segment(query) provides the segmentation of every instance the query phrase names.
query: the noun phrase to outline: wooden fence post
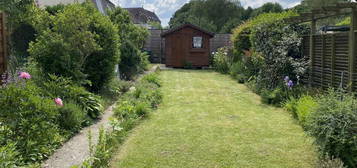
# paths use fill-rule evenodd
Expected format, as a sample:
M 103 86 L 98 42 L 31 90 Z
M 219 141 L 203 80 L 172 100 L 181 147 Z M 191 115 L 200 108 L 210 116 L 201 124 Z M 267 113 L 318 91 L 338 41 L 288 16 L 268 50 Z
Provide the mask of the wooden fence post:
M 321 77 L 321 86 L 323 89 L 324 81 L 324 70 L 325 60 L 324 62 L 326 51 L 325 52 L 326 46 L 326 35 L 322 35 L 322 47 L 321 62 L 321 75 L 320 73 Z
M 314 35 L 316 32 L 316 20 L 314 19 L 314 15 L 312 14 L 311 30 L 310 35 L 310 48 L 309 46 L 310 50 L 309 52 L 310 58 L 310 66 L 309 64 L 310 68 L 309 81 L 310 88 L 313 84 L 313 69 L 314 53 L 314 45 L 315 47 L 314 40 Z
M 351 22 L 349 36 L 349 55 L 348 53 L 349 59 L 349 69 L 348 76 L 349 74 L 348 83 L 348 89 L 351 93 L 353 91 L 353 87 L 354 81 L 353 83 L 354 78 L 355 66 L 355 61 L 356 49 L 355 51 L 356 44 L 355 46 L 356 35 L 355 31 L 357 28 L 357 13 L 355 8 L 352 8 L 351 18 Z
M 332 34 L 332 40 L 331 44 L 332 42 L 331 53 L 331 87 L 334 87 L 334 83 L 335 77 L 334 79 L 335 73 L 335 68 L 336 64 L 335 66 L 336 56 L 336 41 L 335 34 Z
M 0 63 L 1 64 L 2 64 L 0 71 L 0 75 L 6 71 L 7 67 L 7 42 L 6 35 L 7 37 L 6 28 L 6 16 L 4 12 L 0 12 L 1 23 L 0 24 L 0 42 L 0 56 L 2 60 Z M 2 52 L 2 56 L 1 54 Z

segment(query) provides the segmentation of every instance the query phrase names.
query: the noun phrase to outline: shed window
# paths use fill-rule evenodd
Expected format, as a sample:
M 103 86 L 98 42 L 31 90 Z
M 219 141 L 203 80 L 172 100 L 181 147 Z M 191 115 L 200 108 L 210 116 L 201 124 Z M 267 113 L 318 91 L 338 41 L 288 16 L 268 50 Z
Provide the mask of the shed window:
M 193 48 L 202 48 L 202 44 L 203 40 L 202 41 L 203 38 L 199 36 L 195 36 L 197 37 L 193 37 Z

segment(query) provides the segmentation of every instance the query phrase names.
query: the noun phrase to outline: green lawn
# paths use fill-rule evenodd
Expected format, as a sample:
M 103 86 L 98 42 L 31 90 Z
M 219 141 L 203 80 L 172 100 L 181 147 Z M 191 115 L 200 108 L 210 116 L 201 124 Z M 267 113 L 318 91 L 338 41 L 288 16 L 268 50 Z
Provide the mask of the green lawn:
M 281 109 L 261 104 L 259 97 L 227 76 L 210 71 L 188 70 L 170 70 L 160 72 L 163 83 L 162 89 L 164 96 L 163 104 L 135 129 L 118 151 L 112 162 L 112 167 L 117 168 L 250 168 L 258 168 L 262 167 L 271 168 L 288 168 L 292 167 L 299 168 L 305 168 L 314 167 L 317 157 L 311 139 L 305 135 L 302 129 L 294 120 L 288 112 Z

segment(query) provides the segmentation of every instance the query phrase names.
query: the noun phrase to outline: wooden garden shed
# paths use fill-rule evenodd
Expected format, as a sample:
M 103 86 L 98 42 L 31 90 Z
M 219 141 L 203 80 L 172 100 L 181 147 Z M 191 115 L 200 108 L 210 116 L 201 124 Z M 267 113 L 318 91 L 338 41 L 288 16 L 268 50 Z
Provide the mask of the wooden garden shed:
M 196 26 L 191 24 L 185 24 L 178 27 L 169 30 L 165 32 L 161 35 L 165 40 L 165 62 L 166 66 L 170 67 L 174 67 L 181 68 L 186 66 L 197 67 L 205 67 L 209 66 L 210 50 L 210 39 L 214 37 L 214 34 Z

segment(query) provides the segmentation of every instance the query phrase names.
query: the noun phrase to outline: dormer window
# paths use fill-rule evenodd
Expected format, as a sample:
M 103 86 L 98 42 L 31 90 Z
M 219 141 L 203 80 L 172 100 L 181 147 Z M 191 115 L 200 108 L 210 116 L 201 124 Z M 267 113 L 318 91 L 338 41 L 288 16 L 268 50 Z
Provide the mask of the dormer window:
M 203 38 L 200 36 L 197 36 L 193 37 L 193 48 L 203 48 Z

